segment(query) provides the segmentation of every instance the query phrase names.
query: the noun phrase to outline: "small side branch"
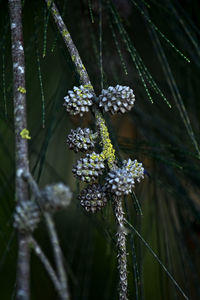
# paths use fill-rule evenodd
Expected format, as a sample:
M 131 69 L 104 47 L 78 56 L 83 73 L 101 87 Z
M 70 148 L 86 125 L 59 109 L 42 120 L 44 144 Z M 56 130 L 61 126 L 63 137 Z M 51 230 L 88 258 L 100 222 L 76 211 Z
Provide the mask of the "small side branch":
M 118 226 L 118 230 L 116 235 L 117 241 L 117 253 L 118 251 L 117 257 L 119 273 L 119 300 L 127 300 L 127 290 L 128 286 L 127 269 L 127 260 L 126 239 L 126 230 L 124 226 L 124 214 L 122 204 L 122 199 L 118 197 L 114 197 L 113 201 L 113 205 L 114 213 L 116 218 L 116 222 Z
M 28 157 L 28 150 L 27 139 L 21 137 L 20 133 L 27 127 L 26 116 L 26 100 L 25 77 L 24 50 L 23 43 L 22 20 L 22 15 L 21 0 L 8 0 L 9 7 L 12 45 L 13 76 L 13 91 L 14 113 L 15 141 L 16 163 L 16 198 L 19 203 L 28 199 L 28 186 L 21 176 L 24 171 L 28 171 L 29 166 Z M 18 232 L 18 252 L 17 275 L 17 290 L 16 299 L 21 300 L 29 300 L 29 285 L 30 257 L 28 240 L 29 236 Z
M 57 271 L 59 278 L 62 291 L 61 294 L 62 298 L 60 299 L 65 300 L 66 300 L 70 299 L 68 290 L 67 279 L 63 265 L 62 254 L 59 242 L 56 231 L 54 223 L 52 218 L 50 214 L 48 213 L 44 213 L 44 215 L 46 222 L 52 246 L 54 252 L 55 260 L 57 268 Z
M 31 246 L 33 249 L 36 255 L 38 256 L 50 277 L 54 285 L 56 290 L 57 290 L 58 294 L 62 296 L 62 291 L 61 286 L 56 274 L 49 261 L 43 252 L 36 240 L 32 237 L 31 237 L 29 241 Z
M 42 210 L 45 220 L 52 246 L 54 252 L 55 262 L 57 267 L 57 271 L 59 283 L 60 284 L 59 291 L 60 296 L 62 300 L 69 300 L 70 298 L 68 289 L 67 278 L 64 268 L 62 257 L 62 253 L 59 242 L 55 226 L 54 221 L 50 213 Z M 27 181 L 30 187 L 38 202 L 38 205 L 41 206 L 40 201 L 42 196 L 37 184 L 31 174 L 32 173 L 26 172 L 28 173 L 23 174 L 23 178 Z M 35 241 L 34 244 L 35 246 Z

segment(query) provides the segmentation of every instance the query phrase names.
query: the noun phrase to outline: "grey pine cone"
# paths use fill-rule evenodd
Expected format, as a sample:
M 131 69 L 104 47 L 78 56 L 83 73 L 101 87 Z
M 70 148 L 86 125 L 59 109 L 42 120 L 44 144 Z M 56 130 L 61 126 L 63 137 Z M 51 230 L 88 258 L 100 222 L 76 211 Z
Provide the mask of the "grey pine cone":
M 17 203 L 16 209 L 14 215 L 14 221 L 13 226 L 21 232 L 26 233 L 33 232 L 36 228 L 38 224 L 40 221 L 41 214 L 38 206 L 34 201 L 28 200 L 29 201 L 24 201 L 18 204 Z
M 73 87 L 73 91 L 71 90 L 68 91 L 68 95 L 65 97 L 64 98 L 65 100 L 64 105 L 66 109 L 66 111 L 70 113 L 71 115 L 75 115 L 80 114 L 78 115 L 83 116 L 83 112 L 84 113 L 89 111 L 89 108 L 93 103 L 92 99 L 94 95 L 93 94 L 90 86 L 84 85 L 79 86 L 81 87 Z
M 71 129 L 70 133 L 67 137 L 67 144 L 68 144 L 70 149 L 74 150 L 75 152 L 82 151 L 80 152 L 85 152 L 90 150 L 94 148 L 95 144 L 95 140 L 97 137 L 97 133 L 93 133 L 93 131 L 88 128 L 81 129 L 80 127 L 75 130 Z
M 82 190 L 80 195 L 79 196 L 80 203 L 83 208 L 88 212 L 90 212 L 95 213 L 103 208 L 107 203 L 106 193 L 103 190 L 101 185 L 99 184 L 95 184 L 94 182 L 94 184 L 87 186 L 88 187 Z
M 40 203 L 43 210 L 46 211 L 50 213 L 54 213 L 59 210 L 65 209 L 70 204 L 72 196 L 72 191 L 71 193 L 70 188 L 62 183 L 57 183 L 55 184 L 47 185 L 41 192 L 41 199 Z
M 131 192 L 135 182 L 131 173 L 126 170 L 128 169 L 124 168 L 114 168 L 109 172 L 107 178 L 106 176 L 106 181 L 105 188 L 109 190 L 112 193 L 118 196 L 130 194 Z
M 99 97 L 99 107 L 102 107 L 105 112 L 110 112 L 113 114 L 120 112 L 118 113 L 124 113 L 131 110 L 134 105 L 135 100 L 135 96 L 132 89 L 130 87 L 126 86 L 117 85 L 116 87 L 111 87 L 113 86 L 108 87 L 108 89 L 103 89 L 101 94 Z
M 130 159 L 126 160 L 123 161 L 123 166 L 129 173 L 130 171 L 134 179 L 138 181 L 139 183 L 140 181 L 140 180 L 144 178 L 144 169 L 142 163 L 140 163 L 136 160 L 133 161 Z
M 84 158 L 80 158 L 75 166 L 73 166 L 72 171 L 76 177 L 77 177 L 81 180 L 88 183 L 93 182 L 96 180 L 99 175 L 101 175 L 105 166 L 104 165 L 103 160 L 100 154 L 96 154 L 94 151 L 92 154 L 86 154 L 86 156 Z
M 137 160 L 132 161 L 130 158 L 128 161 L 124 160 L 121 168 L 116 167 L 109 172 L 107 178 L 106 176 L 106 180 L 105 189 L 109 190 L 112 193 L 118 196 L 130 194 L 132 190 L 133 189 L 135 184 L 135 180 L 140 181 L 140 179 L 144 177 L 144 169 L 142 166 L 142 164 L 137 162 Z

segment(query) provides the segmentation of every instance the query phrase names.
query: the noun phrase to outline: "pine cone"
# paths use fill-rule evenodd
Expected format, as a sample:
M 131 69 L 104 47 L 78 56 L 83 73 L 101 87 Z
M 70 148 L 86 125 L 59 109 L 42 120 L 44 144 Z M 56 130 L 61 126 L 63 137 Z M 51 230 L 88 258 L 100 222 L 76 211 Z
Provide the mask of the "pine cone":
M 104 168 L 103 160 L 101 156 L 102 155 L 97 154 L 94 152 L 91 154 L 85 154 L 87 155 L 83 158 L 80 158 L 77 162 L 77 164 L 73 167 L 72 171 L 79 179 L 88 183 L 95 181 L 99 175 L 101 175 Z
M 103 88 L 102 93 L 99 97 L 99 107 L 103 108 L 105 112 L 110 112 L 113 114 L 120 112 L 118 113 L 124 113 L 127 111 L 131 110 L 134 105 L 135 100 L 135 96 L 132 89 L 130 88 L 131 87 L 118 85 L 115 87 L 110 86 L 108 89 L 104 89 Z
M 123 163 L 123 167 L 127 169 L 127 171 L 131 172 L 132 175 L 134 179 L 136 179 L 139 183 L 140 181 L 140 180 L 144 178 L 144 169 L 142 165 L 142 163 L 140 163 L 136 160 L 132 161 L 131 159 L 128 159 L 128 161 L 124 160 Z
M 80 152 L 85 152 L 94 148 L 95 144 L 94 140 L 97 138 L 97 133 L 94 134 L 93 131 L 88 128 L 81 129 L 80 127 L 75 130 L 71 129 L 71 131 L 69 135 L 67 137 L 67 144 L 68 144 L 70 149 L 74 150 L 75 152 L 82 151 Z
M 14 215 L 14 222 L 13 226 L 19 230 L 19 231 L 24 233 L 33 232 L 36 228 L 39 222 L 40 222 L 40 218 L 41 214 L 38 205 L 33 201 L 27 200 L 29 201 L 24 201 L 17 204 L 16 209 Z
M 131 173 L 125 168 L 114 168 L 109 172 L 107 178 L 106 176 L 106 180 L 105 189 L 118 196 L 130 194 L 132 190 L 135 182 Z
M 83 113 L 89 111 L 89 108 L 93 103 L 92 99 L 94 95 L 93 94 L 90 86 L 84 85 L 79 86 L 81 87 L 73 87 L 73 91 L 71 90 L 68 91 L 68 95 L 65 97 L 63 98 L 65 99 L 64 106 L 66 107 L 66 111 L 70 113 L 71 115 L 75 115 L 80 114 L 78 115 L 83 116 Z
M 105 189 L 109 190 L 112 193 L 118 196 L 130 194 L 132 190 L 133 189 L 135 184 L 136 179 L 139 183 L 141 178 L 144 178 L 144 168 L 142 167 L 142 163 L 138 163 L 137 160 L 132 161 L 131 159 L 128 159 L 128 161 L 124 160 L 123 163 L 122 168 L 115 168 L 110 171 L 106 179 Z
M 64 209 L 70 204 L 72 196 L 72 194 L 68 186 L 67 186 L 62 183 L 57 183 L 55 184 L 47 185 L 41 192 L 41 199 L 40 204 L 44 211 L 47 211 L 51 213 L 55 213 L 56 211 Z
M 88 187 L 82 190 L 80 195 L 79 196 L 80 203 L 82 207 L 84 207 L 87 212 L 90 212 L 95 213 L 103 208 L 107 203 L 106 193 L 103 190 L 101 185 L 99 184 L 93 184 L 88 186 L 86 186 Z

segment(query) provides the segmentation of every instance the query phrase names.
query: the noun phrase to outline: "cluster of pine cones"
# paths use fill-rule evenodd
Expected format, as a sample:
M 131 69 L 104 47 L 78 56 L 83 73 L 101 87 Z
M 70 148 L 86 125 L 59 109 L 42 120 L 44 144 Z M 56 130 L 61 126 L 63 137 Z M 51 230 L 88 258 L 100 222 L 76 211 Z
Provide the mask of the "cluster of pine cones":
M 134 105 L 135 100 L 135 96 L 132 89 L 130 87 L 126 86 L 117 85 L 115 88 L 111 86 L 106 89 L 102 89 L 101 93 L 97 99 L 97 103 L 100 109 L 102 108 L 105 112 L 109 112 L 113 114 L 118 113 L 124 113 L 131 110 Z M 92 89 L 89 85 L 82 85 L 79 87 L 74 87 L 73 90 L 68 90 L 68 96 L 64 97 L 65 101 L 64 104 L 66 111 L 73 115 L 78 115 L 83 116 L 83 112 L 88 112 L 90 107 L 94 104 L 92 100 L 94 96 Z
M 47 212 L 53 215 L 57 211 L 67 208 L 70 203 L 72 196 L 72 194 L 68 186 L 67 186 L 62 183 L 58 183 L 54 184 L 48 185 L 40 191 L 41 195 L 39 200 L 38 198 L 37 201 L 33 200 L 22 201 L 16 205 L 16 209 L 13 217 L 14 221 L 13 226 L 21 232 L 26 234 L 27 233 L 32 233 L 36 228 L 41 220 L 41 216 L 42 212 Z
M 105 168 L 105 159 L 103 155 L 92 152 L 91 154 L 87 153 L 84 157 L 79 159 L 72 169 L 73 174 L 80 180 L 89 184 L 86 188 L 82 190 L 79 196 L 80 204 L 89 212 L 95 213 L 96 212 L 106 205 L 108 194 L 119 196 L 130 194 L 133 189 L 136 181 L 140 181 L 144 176 L 144 169 L 141 162 L 140 164 L 137 160 L 132 161 L 132 159 L 124 160 L 121 167 L 114 165 L 105 178 L 105 184 L 103 185 L 96 183 L 100 175 L 102 175 Z M 99 108 L 106 112 L 115 113 L 123 113 L 130 110 L 133 106 L 135 101 L 133 90 L 126 86 L 117 85 L 116 87 L 109 87 L 107 90 L 103 89 L 100 95 L 95 102 Z M 79 87 L 74 87 L 72 91 L 68 91 L 68 95 L 65 98 L 64 106 L 69 114 L 82 116 L 85 111 L 86 113 L 93 104 L 94 95 L 90 86 L 81 86 Z M 67 138 L 67 143 L 70 149 L 76 152 L 84 152 L 93 151 L 98 134 L 87 128 L 82 129 L 80 127 L 75 130 L 71 130 Z

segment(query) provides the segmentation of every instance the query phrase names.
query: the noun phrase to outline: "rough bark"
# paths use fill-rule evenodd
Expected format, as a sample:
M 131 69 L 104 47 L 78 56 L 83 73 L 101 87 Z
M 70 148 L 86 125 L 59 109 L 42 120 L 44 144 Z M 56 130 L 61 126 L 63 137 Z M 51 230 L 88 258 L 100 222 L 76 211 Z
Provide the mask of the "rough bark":
M 113 207 L 115 215 L 117 226 L 118 224 L 118 230 L 116 235 L 117 239 L 117 258 L 119 274 L 119 300 L 127 300 L 127 290 L 128 286 L 127 269 L 127 265 L 126 234 L 126 230 L 124 226 L 124 214 L 122 204 L 122 199 L 118 197 L 114 197 L 113 200 Z
M 16 165 L 16 198 L 18 202 L 24 201 L 28 199 L 28 186 L 22 177 L 23 172 L 27 172 L 29 167 L 28 156 L 28 150 L 27 139 L 21 137 L 20 133 L 27 127 L 26 116 L 26 100 L 25 77 L 24 50 L 23 43 L 22 20 L 21 0 L 9 0 L 10 20 L 11 31 L 12 47 L 13 75 L 13 90 L 14 112 L 15 141 Z M 29 299 L 29 264 L 30 256 L 28 236 L 19 232 L 18 235 L 18 252 L 17 275 L 17 288 L 16 299 L 21 300 L 25 300 Z

